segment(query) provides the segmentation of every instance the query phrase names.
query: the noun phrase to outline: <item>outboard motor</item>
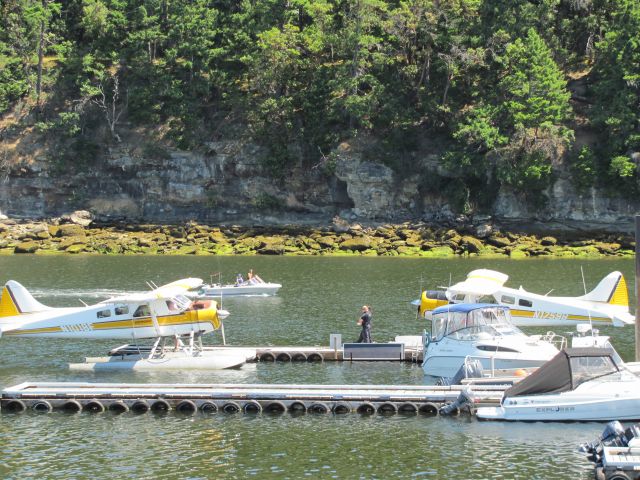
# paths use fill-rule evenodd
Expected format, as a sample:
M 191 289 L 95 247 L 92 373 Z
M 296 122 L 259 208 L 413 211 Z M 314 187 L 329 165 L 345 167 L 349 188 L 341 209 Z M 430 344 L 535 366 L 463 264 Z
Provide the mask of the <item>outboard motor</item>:
M 464 406 L 470 406 L 474 404 L 472 393 L 469 389 L 461 391 L 458 397 L 455 401 L 440 408 L 439 413 L 442 415 L 450 415 L 460 411 Z

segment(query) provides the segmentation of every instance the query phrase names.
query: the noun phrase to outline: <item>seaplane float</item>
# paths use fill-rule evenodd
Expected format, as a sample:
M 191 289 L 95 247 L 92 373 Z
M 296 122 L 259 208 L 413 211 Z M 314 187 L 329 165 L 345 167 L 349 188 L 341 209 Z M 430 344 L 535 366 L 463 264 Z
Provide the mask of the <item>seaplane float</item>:
M 431 314 L 431 333 L 425 333 L 424 359 L 422 365 L 425 375 L 446 379 L 454 378 L 459 371 L 470 359 L 479 363 L 478 368 L 487 371 L 526 369 L 539 367 L 555 356 L 567 341 L 564 337 L 551 333 L 544 335 L 528 336 L 511 323 L 509 308 L 501 305 L 472 303 L 470 304 L 450 304 L 436 308 Z
M 101 370 L 122 369 L 145 370 L 179 369 L 184 368 L 220 369 L 240 366 L 256 352 L 245 349 L 224 349 L 202 346 L 202 335 L 218 330 L 222 333 L 224 344 L 224 327 L 222 321 L 230 313 L 218 309 L 217 301 L 209 300 L 192 300 L 184 294 L 203 285 L 203 280 L 196 278 L 187 278 L 158 287 L 151 283 L 152 290 L 144 293 L 114 297 L 96 304 L 77 307 L 49 307 L 37 301 L 24 286 L 12 279 L 5 284 L 0 299 L 0 337 L 9 338 L 43 337 L 69 339 L 125 339 L 133 341 L 133 345 L 124 345 L 113 350 L 109 357 L 90 358 L 84 363 L 70 364 L 70 369 Z M 140 341 L 153 339 L 152 345 L 140 345 Z
M 276 283 L 266 282 L 257 275 L 253 275 L 250 279 L 244 280 L 240 278 L 235 284 L 223 284 L 220 282 L 212 282 L 201 287 L 192 295 L 196 297 L 206 299 L 227 296 L 274 296 L 283 285 Z
M 620 327 L 634 322 L 634 316 L 629 313 L 629 300 L 626 282 L 622 273 L 616 271 L 609 274 L 590 292 L 578 297 L 565 297 L 535 294 L 527 291 L 522 288 L 516 289 L 504 287 L 509 275 L 487 269 L 478 269 L 470 272 L 465 280 L 455 284 L 444 290 L 428 290 L 423 292 L 420 299 L 412 302 L 418 309 L 420 315 L 427 317 L 438 307 L 451 303 L 476 303 L 483 302 L 496 303 L 510 308 L 513 323 L 518 326 L 571 326 L 586 322 L 596 325 L 611 325 Z

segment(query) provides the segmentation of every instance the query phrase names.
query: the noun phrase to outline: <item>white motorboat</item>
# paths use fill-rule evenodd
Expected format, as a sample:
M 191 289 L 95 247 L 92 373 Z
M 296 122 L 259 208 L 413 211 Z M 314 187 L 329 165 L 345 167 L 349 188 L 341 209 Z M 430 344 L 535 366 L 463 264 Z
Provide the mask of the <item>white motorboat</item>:
M 470 272 L 465 280 L 451 286 L 444 291 L 424 291 L 419 301 L 411 302 L 419 307 L 419 313 L 427 317 L 433 309 L 447 303 L 462 303 L 491 302 L 510 307 L 514 324 L 518 326 L 570 326 L 589 321 L 595 325 L 610 325 L 622 327 L 626 324 L 633 324 L 635 320 L 629 311 L 629 300 L 626 282 L 622 273 L 616 271 L 609 274 L 590 292 L 582 296 L 574 297 L 565 297 L 535 294 L 527 291 L 522 288 L 516 289 L 504 287 L 509 275 L 486 269 L 479 269 Z
M 554 343 L 560 347 L 564 346 L 565 339 L 550 332 L 547 336 L 527 336 L 511 323 L 508 307 L 491 304 L 472 304 L 451 304 L 434 309 L 431 320 L 431 335 L 427 334 L 424 351 L 423 369 L 425 374 L 430 376 L 452 378 L 468 359 L 479 360 L 483 369 L 489 371 L 539 367 L 557 354 L 559 350 Z
M 282 286 L 281 284 L 268 282 L 263 281 L 259 276 L 254 275 L 251 279 L 233 284 L 228 284 L 214 283 L 203 286 L 197 293 L 198 298 L 204 298 L 226 296 L 270 296 L 275 295 Z
M 488 420 L 525 421 L 588 421 L 633 420 L 640 419 L 640 378 L 616 361 L 616 356 L 613 350 L 600 348 L 571 348 L 562 351 L 547 363 L 517 384 L 505 391 L 500 406 L 479 408 L 477 412 L 478 418 Z

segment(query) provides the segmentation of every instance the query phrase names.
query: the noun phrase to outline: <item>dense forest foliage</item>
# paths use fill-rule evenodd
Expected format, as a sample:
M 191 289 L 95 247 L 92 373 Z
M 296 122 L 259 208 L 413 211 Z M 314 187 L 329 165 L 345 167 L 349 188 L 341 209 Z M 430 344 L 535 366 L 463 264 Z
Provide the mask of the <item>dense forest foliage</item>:
M 31 126 L 77 153 L 69 157 L 80 161 L 106 141 L 119 142 L 123 126 L 161 127 L 163 139 L 182 148 L 198 148 L 202 141 L 220 135 L 230 125 L 244 125 L 252 138 L 270 149 L 263 166 L 274 176 L 281 176 L 302 157 L 311 165 L 322 159 L 331 168 L 331 152 L 340 141 L 357 137 L 376 139 L 371 156 L 401 171 L 412 164 L 399 161 L 428 141 L 438 145 L 447 178 L 428 172 L 429 185 L 449 192 L 461 202 L 491 202 L 490 185 L 507 185 L 534 196 L 548 186 L 559 163 L 570 169 L 575 184 L 580 190 L 596 185 L 627 194 L 638 190 L 636 158 L 640 149 L 640 3 L 636 0 L 70 0 L 0 0 L 0 114 L 22 112 L 20 128 Z M 576 142 L 578 129 L 590 132 L 589 141 Z M 108 138 L 98 138 L 96 131 L 105 131 Z

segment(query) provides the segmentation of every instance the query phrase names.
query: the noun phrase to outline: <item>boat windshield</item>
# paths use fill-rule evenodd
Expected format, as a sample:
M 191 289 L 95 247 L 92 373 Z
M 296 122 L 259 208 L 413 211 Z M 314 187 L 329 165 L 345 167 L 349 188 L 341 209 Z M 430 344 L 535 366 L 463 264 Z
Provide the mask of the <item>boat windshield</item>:
M 570 364 L 572 379 L 572 385 L 574 389 L 581 384 L 596 378 L 615 373 L 619 371 L 612 358 L 608 356 L 600 356 L 598 357 L 576 357 L 570 358 Z
M 487 308 L 477 309 L 466 312 L 451 312 L 449 311 L 434 315 L 432 321 L 432 333 L 436 342 L 446 336 L 460 340 L 471 340 L 481 338 L 489 338 L 497 336 L 512 335 L 521 334 L 521 331 L 511 324 L 509 311 L 505 308 L 499 307 L 489 307 Z

